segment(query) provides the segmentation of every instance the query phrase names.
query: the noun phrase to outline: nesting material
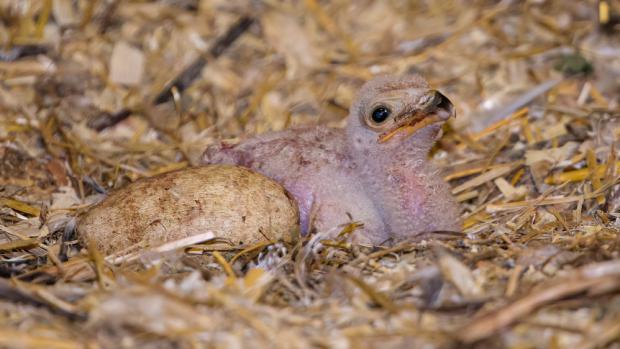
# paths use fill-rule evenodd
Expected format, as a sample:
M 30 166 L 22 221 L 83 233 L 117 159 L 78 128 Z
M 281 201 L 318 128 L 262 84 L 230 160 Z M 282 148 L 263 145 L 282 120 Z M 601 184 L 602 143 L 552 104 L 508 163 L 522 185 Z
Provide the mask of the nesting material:
M 124 42 L 119 42 L 114 47 L 110 62 L 109 78 L 113 83 L 128 85 L 135 85 L 140 83 L 142 79 L 144 68 L 144 57 L 142 51 Z
M 51 0 L 47 1 L 0 1 L 0 283 L 0 343 L 0 347 L 15 348 L 498 348 L 617 349 L 620 336 L 620 89 L 620 0 L 452 1 L 328 1 L 168 0 L 134 1 Z M 216 229 L 154 246 L 134 242 L 133 249 L 104 256 L 75 235 L 71 222 L 95 203 L 101 194 L 162 173 L 197 165 L 206 147 L 222 140 L 231 145 L 265 132 L 299 126 L 343 127 L 355 92 L 366 81 L 383 74 L 400 75 L 416 72 L 428 78 L 431 85 L 449 96 L 458 111 L 429 155 L 458 198 L 465 235 L 441 231 L 389 247 L 360 246 L 345 239 L 363 224 L 357 221 L 335 232 L 318 232 L 293 244 L 262 242 L 252 245 L 204 243 L 218 234 Z M 110 78 L 112 52 L 119 43 L 128 43 L 144 56 L 142 79 L 134 85 Z
M 283 240 L 289 242 L 298 225 L 298 213 L 296 204 L 279 184 L 259 174 L 243 168 L 223 165 L 215 165 L 196 168 L 189 168 L 139 180 L 111 193 L 108 197 L 85 213 L 79 220 L 77 231 L 81 240 L 87 242 L 91 241 L 105 254 L 126 250 L 135 245 L 141 250 L 168 242 L 211 231 L 214 237 L 229 241 L 234 245 Z

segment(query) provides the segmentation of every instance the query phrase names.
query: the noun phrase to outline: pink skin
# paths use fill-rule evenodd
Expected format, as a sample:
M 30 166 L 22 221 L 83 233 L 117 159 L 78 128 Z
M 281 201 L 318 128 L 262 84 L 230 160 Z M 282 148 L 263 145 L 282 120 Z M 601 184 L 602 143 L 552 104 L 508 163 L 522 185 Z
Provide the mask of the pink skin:
M 282 184 L 299 203 L 302 233 L 306 234 L 315 229 L 322 232 L 329 231 L 353 220 L 363 222 L 365 226 L 354 233 L 353 239 L 359 242 L 377 244 L 396 241 L 435 231 L 460 231 L 459 209 L 438 171 L 427 159 L 428 153 L 445 121 L 453 114 L 453 109 L 445 97 L 429 107 L 433 95 L 426 82 L 418 75 L 402 78 L 377 78 L 363 86 L 351 108 L 346 129 L 331 129 L 324 127 L 298 128 L 256 136 L 234 146 L 218 145 L 209 147 L 204 154 L 204 164 L 228 163 L 247 167 L 269 176 Z M 425 118 L 428 113 L 437 116 L 441 122 L 420 129 L 411 136 L 399 131 L 386 142 L 379 142 L 378 137 L 403 124 Z M 390 107 L 391 117 L 380 125 L 370 124 L 369 116 L 377 105 Z

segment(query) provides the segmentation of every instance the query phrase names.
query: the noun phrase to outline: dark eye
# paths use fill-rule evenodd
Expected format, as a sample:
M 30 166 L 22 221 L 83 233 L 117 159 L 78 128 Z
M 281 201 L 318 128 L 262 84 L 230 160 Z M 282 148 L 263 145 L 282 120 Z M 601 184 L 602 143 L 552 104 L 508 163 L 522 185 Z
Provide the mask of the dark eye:
M 384 122 L 390 116 L 391 112 L 388 108 L 383 106 L 379 106 L 373 110 L 371 117 L 374 122 L 379 124 Z

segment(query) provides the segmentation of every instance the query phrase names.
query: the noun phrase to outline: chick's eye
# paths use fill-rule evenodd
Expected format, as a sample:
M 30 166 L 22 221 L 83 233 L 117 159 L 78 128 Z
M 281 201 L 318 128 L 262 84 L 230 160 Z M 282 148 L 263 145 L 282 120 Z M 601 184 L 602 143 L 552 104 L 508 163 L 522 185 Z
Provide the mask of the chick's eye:
M 374 122 L 379 124 L 384 122 L 390 116 L 391 112 L 388 108 L 383 106 L 379 106 L 373 110 L 371 117 Z

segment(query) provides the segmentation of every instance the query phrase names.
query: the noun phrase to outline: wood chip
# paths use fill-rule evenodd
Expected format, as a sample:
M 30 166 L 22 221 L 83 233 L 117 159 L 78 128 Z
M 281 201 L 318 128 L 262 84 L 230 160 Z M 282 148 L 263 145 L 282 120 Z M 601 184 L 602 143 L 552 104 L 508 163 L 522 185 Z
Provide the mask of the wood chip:
M 130 86 L 138 85 L 142 80 L 144 69 L 144 56 L 142 51 L 124 42 L 118 42 L 114 47 L 110 61 L 109 76 L 110 81 L 118 84 L 122 84 Z

